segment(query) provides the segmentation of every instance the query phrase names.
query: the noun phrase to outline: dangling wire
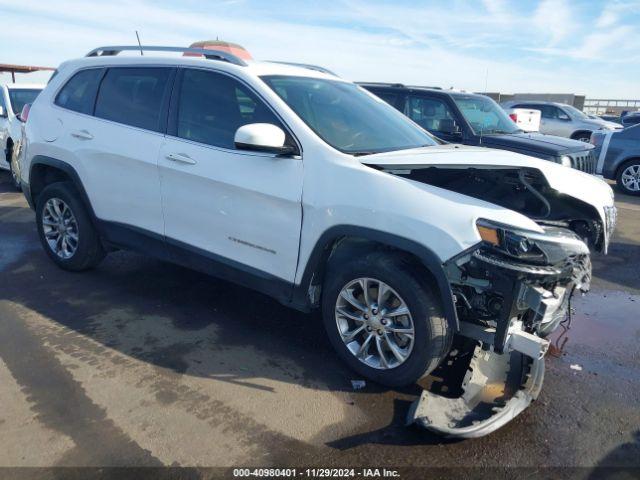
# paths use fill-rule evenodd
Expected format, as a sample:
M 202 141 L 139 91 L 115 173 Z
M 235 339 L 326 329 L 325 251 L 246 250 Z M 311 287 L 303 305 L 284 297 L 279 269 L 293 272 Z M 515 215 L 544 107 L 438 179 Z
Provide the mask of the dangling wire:
M 568 307 L 565 319 L 562 320 L 559 325 L 563 330 L 554 343 L 558 355 L 563 353 L 563 349 L 566 344 L 568 340 L 567 334 L 571 328 L 572 314 L 573 313 L 571 303 L 572 298 L 575 286 L 570 293 L 568 301 Z

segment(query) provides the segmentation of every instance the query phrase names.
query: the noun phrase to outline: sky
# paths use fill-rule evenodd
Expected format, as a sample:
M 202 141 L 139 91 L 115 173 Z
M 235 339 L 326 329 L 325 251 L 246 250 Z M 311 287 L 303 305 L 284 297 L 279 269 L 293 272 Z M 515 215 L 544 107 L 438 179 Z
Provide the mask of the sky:
M 353 81 L 380 81 L 507 93 L 577 93 L 592 98 L 640 99 L 640 0 L 517 0 L 382 1 L 366 0 L 305 1 L 282 0 L 265 2 L 251 0 L 187 1 L 182 2 L 119 0 L 100 1 L 82 0 L 0 0 L 0 63 L 56 66 L 67 59 L 81 57 L 96 46 L 135 44 L 135 30 L 139 31 L 143 44 L 187 46 L 195 40 L 217 39 L 240 43 L 257 59 L 319 64 Z M 20 82 L 46 81 L 47 74 L 18 75 Z M 10 82 L 10 76 L 0 74 L 0 83 Z

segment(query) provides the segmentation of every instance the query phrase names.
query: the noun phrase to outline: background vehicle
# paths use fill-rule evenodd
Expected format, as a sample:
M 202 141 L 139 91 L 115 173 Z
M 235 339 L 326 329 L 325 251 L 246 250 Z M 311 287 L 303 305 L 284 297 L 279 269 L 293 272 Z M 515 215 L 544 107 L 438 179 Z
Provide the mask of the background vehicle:
M 586 114 L 570 105 L 552 102 L 538 101 L 510 101 L 502 104 L 503 108 L 518 108 L 537 109 L 541 111 L 541 119 L 540 132 L 544 134 L 561 136 L 585 142 L 589 142 L 591 133 L 598 130 L 613 130 L 623 128 L 618 124 L 598 119 L 591 118 Z
M 540 110 L 529 109 L 514 108 L 505 110 L 508 115 L 516 124 L 518 128 L 525 132 L 538 132 L 540 128 L 541 114 Z
M 128 248 L 212 274 L 271 295 L 287 305 L 306 311 L 320 307 L 326 332 L 338 355 L 360 375 L 386 385 L 406 385 L 431 372 L 449 352 L 455 335 L 463 335 L 489 346 L 507 363 L 513 349 L 539 363 L 548 345 L 543 338 L 561 322 L 573 291 L 589 289 L 590 250 L 606 251 L 612 229 L 613 199 L 610 187 L 596 177 L 510 152 L 442 145 L 396 110 L 366 91 L 315 66 L 302 67 L 266 62 L 247 62 L 227 52 L 169 47 L 134 47 L 96 48 L 86 58 L 65 63 L 32 106 L 26 129 L 26 153 L 22 159 L 23 192 L 35 210 L 39 238 L 49 258 L 64 270 L 80 271 L 95 267 L 112 248 Z M 140 49 L 202 54 L 198 57 L 116 56 L 122 49 L 136 52 Z M 556 301 L 540 309 L 550 293 Z
M 623 192 L 630 195 L 640 195 L 640 125 L 635 125 L 620 131 L 608 132 L 594 132 L 591 137 L 591 141 L 596 147 L 596 153 L 598 160 L 598 172 L 606 178 L 615 180 L 619 189 Z
M 15 145 L 22 135 L 21 127 L 20 114 L 25 104 L 32 103 L 40 92 L 44 87 L 43 85 L 15 84 L 0 85 L 0 147 L 2 148 L 3 154 L 0 160 L 0 169 L 10 170 L 13 151 Z
M 621 118 L 621 122 L 624 127 L 627 127 L 635 125 L 640 123 L 640 112 L 630 112 Z
M 408 87 L 398 84 L 362 83 L 361 85 L 402 112 L 419 125 L 437 137 L 448 142 L 507 150 L 569 166 L 588 173 L 595 173 L 595 158 L 592 153 L 593 147 L 580 142 L 559 137 L 522 132 L 495 101 L 483 95 L 421 87 Z
M 620 116 L 612 115 L 599 115 L 597 117 L 605 121 L 615 123 L 621 125 L 622 125 L 621 118 Z

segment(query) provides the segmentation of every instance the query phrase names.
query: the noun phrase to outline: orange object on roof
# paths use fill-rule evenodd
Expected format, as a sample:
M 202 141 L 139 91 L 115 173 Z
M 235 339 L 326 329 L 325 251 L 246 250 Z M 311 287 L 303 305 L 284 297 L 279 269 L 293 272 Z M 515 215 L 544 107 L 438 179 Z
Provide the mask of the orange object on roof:
M 189 48 L 200 48 L 205 49 L 218 50 L 232 54 L 244 60 L 253 60 L 253 58 L 249 52 L 243 47 L 237 44 L 229 42 L 214 40 L 207 41 L 200 41 L 192 43 Z M 197 54 L 184 53 L 184 56 L 201 56 Z
M 53 70 L 55 69 L 50 67 L 30 66 L 21 65 L 5 64 L 0 64 L 0 73 L 5 73 L 3 72 L 11 73 L 12 77 L 12 80 L 15 84 L 15 73 L 28 73 L 37 71 L 48 70 Z

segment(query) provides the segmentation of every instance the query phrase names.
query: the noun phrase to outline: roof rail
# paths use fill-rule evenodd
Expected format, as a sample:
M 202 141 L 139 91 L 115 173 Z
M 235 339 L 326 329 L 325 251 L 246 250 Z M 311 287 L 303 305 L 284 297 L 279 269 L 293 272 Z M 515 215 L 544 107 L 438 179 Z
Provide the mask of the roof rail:
M 386 86 L 398 88 L 405 88 L 405 85 L 401 83 L 381 82 L 355 82 L 356 84 L 361 85 L 371 85 Z
M 309 64 L 299 63 L 280 61 L 266 61 L 269 63 L 273 63 L 294 66 L 316 71 L 334 76 L 338 77 L 339 76 L 332 71 L 320 66 Z
M 190 54 L 201 55 L 208 59 L 225 61 L 240 66 L 247 66 L 246 62 L 237 56 L 227 52 L 218 50 L 201 48 L 172 47 L 170 46 L 137 46 L 107 46 L 95 48 L 86 55 L 86 57 L 111 56 L 117 55 L 123 51 L 143 51 L 166 52 L 178 52 Z

